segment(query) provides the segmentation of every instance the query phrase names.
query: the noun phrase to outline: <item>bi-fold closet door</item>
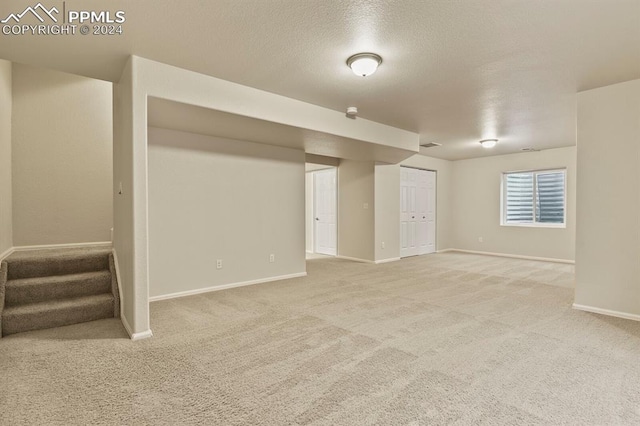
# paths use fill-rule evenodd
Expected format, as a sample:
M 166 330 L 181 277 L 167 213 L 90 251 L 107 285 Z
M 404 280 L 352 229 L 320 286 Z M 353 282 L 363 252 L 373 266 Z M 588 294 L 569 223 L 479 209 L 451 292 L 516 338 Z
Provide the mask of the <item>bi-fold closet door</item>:
M 432 253 L 436 250 L 435 242 L 436 224 L 436 172 L 405 167 L 401 167 L 400 210 L 400 256 L 404 257 Z

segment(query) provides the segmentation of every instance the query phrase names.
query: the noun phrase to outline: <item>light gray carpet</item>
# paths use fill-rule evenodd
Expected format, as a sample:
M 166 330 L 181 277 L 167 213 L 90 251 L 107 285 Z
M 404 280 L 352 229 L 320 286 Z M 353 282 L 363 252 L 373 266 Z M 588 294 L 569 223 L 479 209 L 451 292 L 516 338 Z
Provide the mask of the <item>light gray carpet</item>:
M 615 425 L 640 423 L 640 323 L 571 310 L 573 266 L 451 253 L 444 253 L 380 265 L 360 264 L 333 259 L 308 261 L 308 277 L 159 302 L 151 304 L 152 340 L 129 342 L 118 320 L 113 319 L 10 336 L 0 341 L 0 424 L 6 425 L 31 424 L 96 424 L 325 425 L 538 424 Z

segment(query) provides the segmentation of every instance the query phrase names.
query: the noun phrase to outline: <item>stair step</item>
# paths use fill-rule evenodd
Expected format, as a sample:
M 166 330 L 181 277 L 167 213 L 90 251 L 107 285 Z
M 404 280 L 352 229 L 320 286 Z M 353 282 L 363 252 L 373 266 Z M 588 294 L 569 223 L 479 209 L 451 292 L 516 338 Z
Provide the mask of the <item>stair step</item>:
M 114 317 L 114 298 L 110 293 L 68 299 L 36 303 L 5 308 L 2 315 L 2 335 L 8 335 L 33 330 L 57 327 L 101 319 Z
M 79 249 L 57 250 L 41 250 L 30 252 L 17 252 L 8 257 L 6 261 L 8 264 L 8 280 L 73 274 L 105 270 L 109 270 L 109 258 L 110 250 L 102 248 L 100 249 Z
M 75 274 L 44 277 L 26 278 L 9 280 L 6 284 L 5 303 L 7 307 L 37 303 L 52 300 L 57 300 L 108 293 L 111 293 L 111 273 L 106 270 L 104 271 L 88 272 Z

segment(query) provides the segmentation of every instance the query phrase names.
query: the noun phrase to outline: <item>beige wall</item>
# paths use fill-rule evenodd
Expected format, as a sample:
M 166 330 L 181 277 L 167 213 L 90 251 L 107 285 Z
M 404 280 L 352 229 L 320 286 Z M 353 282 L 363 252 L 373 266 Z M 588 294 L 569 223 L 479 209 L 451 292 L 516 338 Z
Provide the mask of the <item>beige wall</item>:
M 10 61 L 0 60 L 0 255 L 9 249 L 13 246 L 12 209 L 12 190 L 11 137 L 12 95 L 12 65 Z
M 13 208 L 13 241 L 15 246 L 109 241 L 112 222 L 112 91 L 110 83 L 14 63 L 13 68 L 12 168 Z
M 468 250 L 556 259 L 573 260 L 575 255 L 576 169 L 576 147 L 568 147 L 535 152 L 504 155 L 457 161 L 453 163 L 452 207 L 453 227 L 453 248 Z M 501 176 L 502 172 L 554 168 L 567 168 L 566 218 L 566 228 L 551 228 L 500 226 Z M 483 237 L 483 243 L 479 242 L 479 237 Z
M 374 162 L 362 162 L 347 160 L 341 160 L 338 169 L 338 255 L 351 258 L 371 261 L 375 260 L 374 245 L 374 215 L 375 211 L 374 200 Z
M 399 164 L 375 164 L 375 261 L 400 258 L 400 167 L 404 166 L 436 171 L 437 186 L 436 191 L 437 205 L 436 216 L 436 249 L 441 250 L 451 248 L 451 218 L 452 214 L 451 207 L 452 162 L 421 155 L 415 155 Z
M 578 173 L 578 206 L 576 246 L 576 291 L 575 304 L 592 309 L 600 309 L 631 315 L 638 319 L 640 314 L 640 105 L 640 79 L 628 82 L 578 93 L 578 151 L 577 155 Z
M 154 128 L 148 128 L 149 145 L 148 156 L 149 178 L 149 233 L 150 297 L 159 296 L 244 282 L 304 273 L 306 269 L 305 258 L 305 222 L 304 152 L 296 150 Z M 223 260 L 223 269 L 216 269 L 216 259 Z M 275 262 L 270 263 L 269 254 L 275 254 Z
M 376 261 L 388 259 L 394 259 L 399 257 L 400 247 L 400 166 L 395 164 L 389 164 L 377 163 L 375 167 L 375 232 L 374 236 L 375 256 Z

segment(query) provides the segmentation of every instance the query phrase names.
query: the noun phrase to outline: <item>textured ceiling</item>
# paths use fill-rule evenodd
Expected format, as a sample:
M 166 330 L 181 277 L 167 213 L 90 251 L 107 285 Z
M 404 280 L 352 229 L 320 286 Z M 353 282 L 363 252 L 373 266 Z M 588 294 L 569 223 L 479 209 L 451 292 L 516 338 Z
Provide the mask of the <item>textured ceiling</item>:
M 444 146 L 423 151 L 435 157 L 455 159 L 514 152 L 528 146 L 542 149 L 575 144 L 575 92 L 640 77 L 640 0 L 502 0 L 466 1 L 444 0 L 353 1 L 341 0 L 218 0 L 206 1 L 145 0 L 125 1 L 66 0 L 66 9 L 125 10 L 127 19 L 122 36 L 0 36 L 0 57 L 116 82 L 127 56 L 133 54 L 342 111 L 348 106 L 357 106 L 361 117 L 420 133 L 422 143 L 437 142 Z M 384 62 L 376 74 L 367 78 L 355 77 L 345 65 L 347 57 L 362 50 L 380 53 Z M 0 18 L 38 1 L 4 1 L 0 5 Z M 477 140 L 496 137 L 501 141 L 494 150 L 482 150 Z M 44 5 L 62 7 L 62 1 L 42 0 Z

